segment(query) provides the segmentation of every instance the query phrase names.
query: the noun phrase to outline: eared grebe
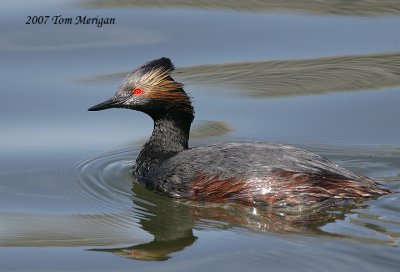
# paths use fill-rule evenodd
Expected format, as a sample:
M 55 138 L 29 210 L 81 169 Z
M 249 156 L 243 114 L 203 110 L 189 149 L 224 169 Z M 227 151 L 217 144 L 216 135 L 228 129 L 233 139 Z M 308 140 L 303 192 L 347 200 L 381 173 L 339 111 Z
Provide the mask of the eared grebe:
M 139 183 L 150 189 L 169 197 L 213 202 L 234 201 L 252 205 L 280 206 L 285 205 L 310 205 L 324 200 L 345 199 L 355 199 L 390 194 L 389 190 L 380 187 L 377 182 L 367 177 L 357 175 L 318 155 L 295 147 L 267 142 L 240 142 L 217 144 L 202 147 L 188 148 L 190 126 L 194 118 L 194 112 L 190 99 L 183 89 L 183 85 L 173 80 L 170 74 L 175 68 L 168 58 L 161 58 L 147 63 L 128 74 L 113 97 L 106 101 L 90 108 L 89 111 L 96 111 L 111 108 L 126 108 L 141 111 L 149 115 L 154 120 L 154 129 L 150 138 L 138 155 L 134 169 L 134 174 Z

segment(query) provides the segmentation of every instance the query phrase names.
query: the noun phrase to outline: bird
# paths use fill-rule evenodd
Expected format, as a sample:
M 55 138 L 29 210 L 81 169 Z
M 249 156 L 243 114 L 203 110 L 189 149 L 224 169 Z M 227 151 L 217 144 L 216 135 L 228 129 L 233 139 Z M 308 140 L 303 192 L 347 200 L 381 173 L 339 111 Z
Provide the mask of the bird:
M 255 206 L 276 207 L 317 204 L 322 202 L 356 200 L 391 194 L 390 190 L 371 178 L 353 173 L 324 157 L 297 147 L 265 141 L 249 142 L 233 142 L 213 144 L 188 148 L 190 128 L 194 118 L 194 110 L 190 96 L 183 89 L 184 85 L 174 80 L 171 75 L 175 68 L 170 59 L 163 57 L 148 62 L 131 71 L 124 79 L 113 97 L 88 109 L 90 111 L 97 111 L 113 108 L 124 108 L 143 112 L 152 118 L 154 126 L 151 136 L 141 149 L 133 167 L 133 174 L 136 181 L 147 189 L 171 198 L 214 203 L 238 203 Z

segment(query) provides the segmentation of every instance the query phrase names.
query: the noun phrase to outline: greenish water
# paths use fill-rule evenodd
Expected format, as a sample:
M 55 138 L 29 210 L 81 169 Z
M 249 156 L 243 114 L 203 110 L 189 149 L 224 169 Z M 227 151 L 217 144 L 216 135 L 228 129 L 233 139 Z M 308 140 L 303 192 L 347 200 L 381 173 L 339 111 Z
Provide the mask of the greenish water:
M 227 141 L 248 140 L 267 140 L 300 146 L 327 157 L 353 171 L 377 179 L 396 192 L 400 191 L 400 129 L 398 125 L 400 94 L 400 36 L 396 34 L 400 25 L 399 6 L 396 1 L 354 1 L 345 5 L 340 1 L 287 1 L 285 5 L 277 1 L 222 1 L 217 4 L 205 1 L 172 1 L 167 5 L 161 1 L 20 1 L 3 1 L 1 8 L 0 50 L 2 83 L 0 106 L 0 271 L 197 271 L 397 271 L 399 266 L 400 195 L 396 193 L 379 199 L 295 212 L 288 210 L 262 210 L 252 207 L 174 201 L 148 192 L 133 182 L 131 167 L 141 145 L 151 133 L 151 119 L 141 113 L 125 110 L 113 110 L 95 113 L 87 112 L 87 108 L 112 95 L 124 74 L 146 61 L 163 56 L 171 57 L 177 67 L 174 77 L 185 84 L 185 89 L 193 97 L 196 113 L 191 146 Z M 26 25 L 27 16 L 115 17 L 115 25 Z

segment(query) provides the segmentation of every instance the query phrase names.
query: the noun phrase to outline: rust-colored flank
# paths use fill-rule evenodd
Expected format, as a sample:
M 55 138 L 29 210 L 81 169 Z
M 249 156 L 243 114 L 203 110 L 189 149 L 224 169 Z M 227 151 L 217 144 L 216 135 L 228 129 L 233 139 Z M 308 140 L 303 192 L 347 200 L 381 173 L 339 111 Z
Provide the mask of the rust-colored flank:
M 279 171 L 270 176 L 260 178 L 256 177 L 250 178 L 240 179 L 232 177 L 231 178 L 209 177 L 203 174 L 199 174 L 191 183 L 191 200 L 205 200 L 215 202 L 222 202 L 231 200 L 252 205 L 257 204 L 271 206 L 280 205 L 283 203 L 286 205 L 309 205 L 314 204 L 326 199 L 354 199 L 360 197 L 365 197 L 389 194 L 390 191 L 379 188 L 373 180 L 367 177 L 360 176 L 364 183 L 357 181 L 336 176 L 324 176 L 307 174 L 288 171 Z

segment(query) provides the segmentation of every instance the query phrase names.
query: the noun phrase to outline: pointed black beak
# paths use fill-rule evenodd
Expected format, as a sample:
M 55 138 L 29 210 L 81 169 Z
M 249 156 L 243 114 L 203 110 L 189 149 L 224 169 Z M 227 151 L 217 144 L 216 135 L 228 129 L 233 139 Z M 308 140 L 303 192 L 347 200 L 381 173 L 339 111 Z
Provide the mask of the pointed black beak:
M 87 110 L 90 111 L 98 111 L 106 109 L 120 107 L 123 103 L 126 100 L 124 99 L 119 98 L 115 97 L 113 97 L 109 99 L 92 107 Z

